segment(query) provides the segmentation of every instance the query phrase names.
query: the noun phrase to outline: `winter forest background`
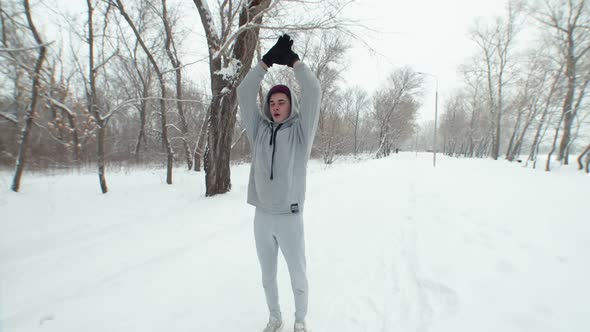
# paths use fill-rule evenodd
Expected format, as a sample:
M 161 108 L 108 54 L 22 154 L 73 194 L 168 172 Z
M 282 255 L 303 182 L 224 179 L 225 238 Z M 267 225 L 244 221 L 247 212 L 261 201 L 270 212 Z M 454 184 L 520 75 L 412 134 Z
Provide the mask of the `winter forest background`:
M 0 167 L 15 170 L 11 188 L 16 192 L 26 171 L 50 171 L 97 167 L 101 192 L 108 192 L 108 169 L 134 165 L 166 166 L 166 182 L 172 184 L 175 165 L 206 172 L 206 194 L 210 196 L 231 190 L 230 163 L 249 161 L 249 148 L 237 113 L 236 88 L 240 81 L 283 31 L 295 38 L 295 50 L 320 79 L 323 92 L 320 121 L 311 156 L 329 164 L 342 155 L 372 154 L 378 159 L 399 150 L 433 151 L 434 121 L 418 122 L 417 112 L 427 99 L 434 98 L 433 79 L 439 84 L 437 74 L 400 64 L 374 92 L 343 78 L 351 45 L 360 43 L 371 49 L 369 35 L 378 33 L 364 23 L 342 14 L 349 0 L 309 1 L 290 0 L 212 1 L 87 0 L 83 12 L 53 6 L 44 1 L 0 0 Z M 531 167 L 551 169 L 551 163 L 573 164 L 588 173 L 590 161 L 590 123 L 587 94 L 590 77 L 590 8 L 586 0 L 506 1 L 504 13 L 489 20 L 475 20 L 468 34 L 478 51 L 465 55 L 465 61 L 458 69 L 464 83 L 439 105 L 436 127 L 436 150 L 450 156 L 520 161 Z M 292 74 L 287 68 L 271 69 L 262 91 L 279 82 L 296 87 Z M 207 63 L 211 80 L 199 81 L 189 74 L 192 66 Z M 186 42 L 191 33 L 201 34 L 207 42 L 197 45 Z M 209 56 L 195 58 L 194 49 Z

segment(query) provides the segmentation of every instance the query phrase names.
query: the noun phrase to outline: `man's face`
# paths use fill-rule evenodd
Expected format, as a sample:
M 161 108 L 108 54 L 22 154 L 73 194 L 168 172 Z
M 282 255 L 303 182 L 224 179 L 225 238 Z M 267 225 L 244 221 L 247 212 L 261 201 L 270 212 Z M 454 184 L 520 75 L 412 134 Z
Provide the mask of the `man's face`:
M 273 120 L 277 123 L 281 123 L 289 117 L 291 110 L 291 105 L 288 96 L 284 93 L 278 92 L 271 95 L 269 102 L 270 110 Z

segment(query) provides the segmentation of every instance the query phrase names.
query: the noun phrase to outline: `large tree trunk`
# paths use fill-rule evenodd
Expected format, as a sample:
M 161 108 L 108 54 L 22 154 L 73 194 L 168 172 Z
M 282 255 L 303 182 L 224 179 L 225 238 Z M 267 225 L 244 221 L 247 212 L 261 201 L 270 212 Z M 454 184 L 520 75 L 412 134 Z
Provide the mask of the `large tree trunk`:
M 25 115 L 24 127 L 23 128 L 16 161 L 16 168 L 11 189 L 16 192 L 18 192 L 20 188 L 20 183 L 22 175 L 26 162 L 26 157 L 31 128 L 33 124 L 33 120 L 37 105 L 41 79 L 40 76 L 46 53 L 46 48 L 32 20 L 29 2 L 28 0 L 23 0 L 26 15 L 29 27 L 39 48 L 39 50 L 33 73 L 32 84 L 31 99 L 29 107 Z
M 241 81 L 245 75 L 250 69 L 254 54 L 255 46 L 258 39 L 258 31 L 247 31 L 238 36 L 235 47 L 233 56 L 243 64 L 239 75 L 236 81 L 232 84 L 231 89 L 226 95 L 221 92 L 226 86 L 220 76 L 214 78 L 217 82 L 216 86 L 218 90 L 217 97 L 213 97 L 210 118 L 208 124 L 208 138 L 204 161 L 206 176 L 206 196 L 211 196 L 228 192 L 231 188 L 230 159 L 232 139 L 234 129 L 236 121 L 237 103 L 237 98 L 236 83 Z M 246 15 L 242 12 L 241 17 Z
M 236 107 L 235 103 L 236 99 L 236 91 L 234 89 L 227 95 L 222 95 L 213 98 L 212 105 L 212 110 L 208 125 L 208 142 L 205 153 L 204 163 L 204 167 L 206 174 L 206 196 L 211 196 L 228 192 L 231 188 L 230 167 L 229 163 L 230 159 L 231 145 L 232 136 L 236 118 L 235 117 Z
M 268 0 L 259 0 L 251 1 L 249 5 L 242 7 L 239 18 L 238 29 L 243 28 L 249 24 L 255 23 L 255 27 L 248 28 L 237 35 L 229 59 L 220 54 L 220 38 L 216 34 L 210 18 L 210 13 L 202 1 L 194 0 L 199 11 L 207 36 L 209 47 L 212 97 L 207 130 L 208 139 L 204 159 L 204 166 L 206 174 L 206 196 L 211 196 L 228 192 L 231 188 L 230 169 L 230 157 L 233 132 L 236 120 L 237 104 L 237 98 L 236 87 L 250 69 L 258 41 L 259 29 L 258 27 L 262 21 L 262 15 L 257 15 L 272 3 Z M 238 60 L 241 65 L 236 73 L 226 78 L 219 73 L 222 67 L 235 65 L 234 60 Z

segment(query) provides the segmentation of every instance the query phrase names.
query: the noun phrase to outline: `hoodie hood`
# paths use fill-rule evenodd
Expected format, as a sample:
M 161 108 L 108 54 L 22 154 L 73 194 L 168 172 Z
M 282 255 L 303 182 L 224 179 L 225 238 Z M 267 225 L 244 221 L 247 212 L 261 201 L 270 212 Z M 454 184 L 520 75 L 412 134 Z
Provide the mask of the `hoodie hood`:
M 295 118 L 299 116 L 299 102 L 296 96 L 290 88 L 289 88 L 291 100 L 291 111 L 289 117 L 281 123 L 286 123 L 291 121 Z M 269 92 L 265 95 L 264 102 L 265 100 L 264 106 L 262 111 L 262 115 L 265 120 L 270 123 L 274 123 L 270 109 L 269 101 L 270 97 Z

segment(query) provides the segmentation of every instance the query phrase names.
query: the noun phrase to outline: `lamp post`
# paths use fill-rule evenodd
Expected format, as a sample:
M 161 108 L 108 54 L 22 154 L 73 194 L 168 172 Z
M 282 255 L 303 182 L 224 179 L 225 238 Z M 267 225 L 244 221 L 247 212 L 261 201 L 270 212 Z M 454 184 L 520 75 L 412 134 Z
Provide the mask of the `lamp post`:
M 434 144 L 433 151 L 433 167 L 437 166 L 436 165 L 437 143 L 437 124 L 438 102 L 438 78 L 436 75 L 424 72 L 416 72 L 419 74 L 432 77 L 435 78 L 436 85 L 435 94 L 435 120 L 434 129 L 433 146 Z

